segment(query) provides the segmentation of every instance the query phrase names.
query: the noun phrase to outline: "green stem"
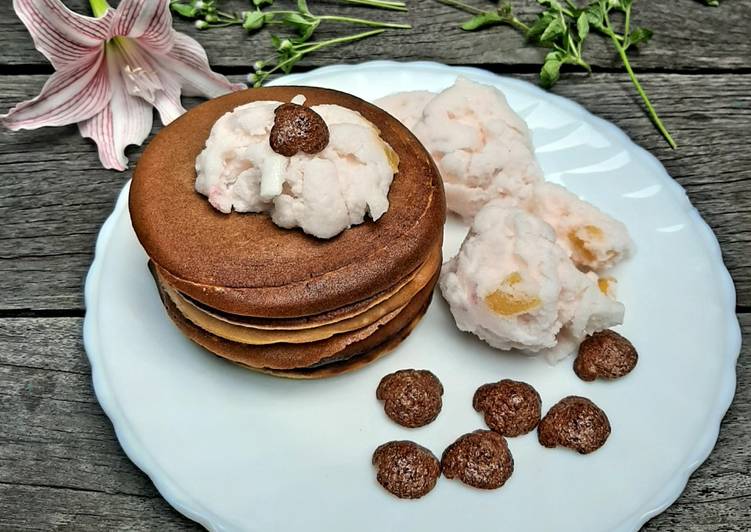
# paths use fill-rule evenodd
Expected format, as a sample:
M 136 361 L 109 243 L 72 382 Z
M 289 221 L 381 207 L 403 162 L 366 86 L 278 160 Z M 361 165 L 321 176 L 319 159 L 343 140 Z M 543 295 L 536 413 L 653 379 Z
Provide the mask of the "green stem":
M 303 54 L 307 54 L 327 46 L 336 44 L 340 44 L 354 41 L 377 35 L 384 32 L 384 29 L 376 29 L 348 36 L 330 39 L 325 41 L 310 43 L 304 47 Z
M 485 13 L 485 11 L 457 0 L 437 0 L 438 2 L 448 6 L 456 8 L 471 14 L 478 15 Z
M 529 31 L 529 26 L 524 23 L 520 20 L 514 16 L 510 18 L 505 20 L 509 25 L 525 34 L 526 35 Z
M 231 13 L 222 11 L 217 9 L 216 13 L 218 16 L 235 21 L 240 19 L 235 13 Z
M 106 0 L 89 0 L 92 11 L 94 17 L 102 17 L 110 8 Z
M 389 23 L 357 18 L 332 15 L 324 15 L 316 17 L 316 18 L 322 21 L 340 22 L 366 26 L 378 28 L 409 29 L 413 27 L 408 24 Z
M 409 11 L 404 2 L 377 0 L 342 0 L 344 3 L 372 7 L 389 10 L 400 11 Z
M 220 28 L 229 27 L 235 25 L 239 25 L 243 24 L 243 20 L 234 20 L 232 21 L 222 22 L 214 24 L 210 24 L 208 28 Z
M 657 128 L 667 141 L 672 148 L 676 149 L 677 145 L 669 132 L 658 115 L 647 95 L 636 76 L 627 57 L 625 49 L 618 40 L 614 32 L 610 29 L 610 25 L 606 15 L 607 33 L 611 38 L 618 53 L 630 78 L 637 91 L 641 97 L 648 111 L 650 117 Z
M 331 39 L 324 41 L 306 44 L 297 48 L 297 53 L 268 70 L 265 75 L 264 79 L 268 78 L 271 74 L 281 69 L 288 64 L 299 60 L 302 56 L 328 46 L 336 44 L 340 44 L 354 41 L 377 35 L 384 32 L 384 29 L 377 29 L 353 35 Z
M 630 25 L 631 7 L 629 6 L 626 11 L 625 14 L 624 30 L 623 34 L 627 37 L 630 33 Z

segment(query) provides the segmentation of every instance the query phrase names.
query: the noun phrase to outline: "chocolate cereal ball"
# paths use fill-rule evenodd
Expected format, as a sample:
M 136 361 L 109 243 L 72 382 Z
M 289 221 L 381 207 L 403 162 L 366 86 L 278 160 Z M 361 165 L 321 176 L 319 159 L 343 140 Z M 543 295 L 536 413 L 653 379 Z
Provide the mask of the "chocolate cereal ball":
M 443 452 L 441 463 L 444 475 L 450 479 L 457 478 L 465 484 L 481 489 L 497 489 L 504 485 L 513 472 L 514 462 L 504 437 L 495 432 L 487 430 L 479 430 L 460 437 Z
M 541 417 L 541 400 L 537 391 L 527 383 L 507 379 L 495 383 L 485 384 L 476 391 L 473 398 L 473 406 L 476 411 L 483 412 L 485 421 L 489 428 L 504 436 L 512 437 L 528 433 L 536 427 Z
M 538 441 L 545 447 L 551 447 L 561 446 L 575 450 L 581 454 L 588 454 L 602 447 L 610 435 L 611 429 L 607 416 L 598 406 L 588 399 L 576 396 L 570 396 L 561 400 L 552 407 L 538 425 Z
M 378 447 L 373 454 L 372 463 L 376 466 L 378 482 L 388 491 L 399 498 L 408 499 L 421 498 L 433 489 L 441 472 L 439 461 L 431 451 L 411 441 L 391 441 Z
M 423 426 L 433 421 L 441 411 L 443 388 L 437 377 L 429 371 L 423 370 L 405 369 L 384 376 L 377 389 L 376 394 L 377 399 L 385 401 L 384 408 L 387 416 L 400 425 L 412 428 Z
M 581 343 L 574 364 L 574 371 L 582 380 L 592 381 L 597 378 L 608 379 L 617 379 L 631 372 L 636 366 L 638 359 L 638 353 L 630 341 L 613 330 L 603 330 L 590 335 Z

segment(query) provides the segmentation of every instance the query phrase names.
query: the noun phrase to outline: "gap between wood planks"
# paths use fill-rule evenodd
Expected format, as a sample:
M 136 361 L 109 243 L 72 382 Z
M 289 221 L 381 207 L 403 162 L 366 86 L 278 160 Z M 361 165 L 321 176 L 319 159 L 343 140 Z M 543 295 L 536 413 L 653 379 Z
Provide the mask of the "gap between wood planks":
M 701 67 L 688 69 L 663 67 L 652 67 L 638 68 L 634 67 L 635 74 L 672 74 L 692 76 L 721 75 L 738 75 L 751 74 L 751 67 L 729 68 Z M 513 64 L 493 63 L 470 65 L 459 63 L 446 63 L 450 66 L 467 66 L 487 70 L 494 73 L 504 73 L 531 74 L 540 72 L 541 65 L 537 63 L 525 63 Z M 19 75 L 50 75 L 55 71 L 50 64 L 0 64 L 0 75 L 8 76 Z M 252 66 L 236 65 L 212 65 L 213 70 L 224 75 L 245 75 L 252 71 Z M 625 74 L 625 70 L 620 67 L 608 67 L 592 65 L 592 73 L 603 74 Z M 302 73 L 311 71 L 327 65 L 303 65 L 295 66 L 294 73 Z

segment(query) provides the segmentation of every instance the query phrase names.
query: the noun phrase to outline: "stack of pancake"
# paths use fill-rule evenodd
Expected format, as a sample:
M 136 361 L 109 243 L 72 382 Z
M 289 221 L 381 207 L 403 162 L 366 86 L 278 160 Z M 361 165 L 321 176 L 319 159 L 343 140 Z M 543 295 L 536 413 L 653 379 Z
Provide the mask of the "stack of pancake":
M 324 89 L 297 87 L 274 87 L 238 92 L 201 104 L 168 126 L 153 139 L 136 168 L 130 192 L 130 213 L 135 232 L 151 260 L 151 268 L 168 315 L 186 336 L 213 353 L 254 370 L 292 378 L 319 378 L 338 374 L 366 365 L 391 350 L 411 332 L 429 305 L 440 268 L 445 202 L 440 177 L 428 153 L 408 130 L 387 113 L 351 95 Z M 194 190 L 196 160 L 216 119 L 239 105 L 258 100 L 290 101 L 297 94 L 305 95 L 307 105 L 337 104 L 357 111 L 374 124 L 399 157 L 399 168 L 389 191 L 390 209 L 377 221 L 349 228 L 333 239 L 324 240 L 275 226 L 267 214 L 221 214 Z

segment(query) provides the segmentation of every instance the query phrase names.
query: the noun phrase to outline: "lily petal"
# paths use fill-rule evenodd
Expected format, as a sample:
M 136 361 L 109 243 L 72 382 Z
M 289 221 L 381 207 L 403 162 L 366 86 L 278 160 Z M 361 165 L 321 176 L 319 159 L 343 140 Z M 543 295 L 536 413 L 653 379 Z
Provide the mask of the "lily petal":
M 82 135 L 95 141 L 97 145 L 101 162 L 105 167 L 122 171 L 126 169 L 128 160 L 124 153 L 125 148 L 130 144 L 141 145 L 150 133 L 153 121 L 153 112 L 150 104 L 143 99 L 129 94 L 121 73 L 124 66 L 121 55 L 111 53 L 107 58 L 108 69 L 111 87 L 111 97 L 110 104 L 99 113 L 89 119 L 79 123 L 79 129 Z
M 3 125 L 11 130 L 32 129 L 47 126 L 57 126 L 75 123 L 87 119 L 101 111 L 110 99 L 110 86 L 107 78 L 108 72 L 104 58 L 104 54 L 101 50 L 87 63 L 82 63 L 71 68 L 60 70 L 51 75 L 43 87 L 39 95 L 31 100 L 18 104 L 5 115 L 0 115 Z
M 113 14 L 110 9 L 103 17 L 97 18 L 87 17 L 76 13 L 67 8 L 60 0 L 14 0 L 13 5 L 16 13 L 27 28 L 33 39 L 36 48 L 49 59 L 53 66 L 58 69 L 86 60 L 100 48 L 108 36 Z
M 226 77 L 211 70 L 206 53 L 199 43 L 187 35 L 175 32 L 174 47 L 165 55 L 154 55 L 165 69 L 169 70 L 179 77 L 183 89 L 183 93 L 187 96 L 204 96 L 208 98 L 218 97 L 233 91 L 247 88 L 243 83 L 231 83 Z
M 138 40 L 140 44 L 153 53 L 167 53 L 173 46 L 175 33 L 172 28 L 172 19 L 169 7 L 169 0 L 121 0 L 114 17 L 110 35 L 113 37 L 118 36 L 123 36 Z
M 179 80 L 169 74 L 164 72 L 160 72 L 160 79 L 162 79 L 162 90 L 156 94 L 156 97 L 153 105 L 158 110 L 162 124 L 167 125 L 184 113 L 186 109 L 182 106 L 180 97 L 181 91 L 181 86 Z
M 158 109 L 163 124 L 167 124 L 185 112 L 180 101 L 181 85 L 178 77 L 161 67 L 157 59 L 146 49 L 141 46 L 139 41 L 128 38 L 116 38 L 108 45 L 107 53 L 120 54 L 122 63 L 125 65 L 121 73 L 127 90 L 129 94 L 142 98 Z

